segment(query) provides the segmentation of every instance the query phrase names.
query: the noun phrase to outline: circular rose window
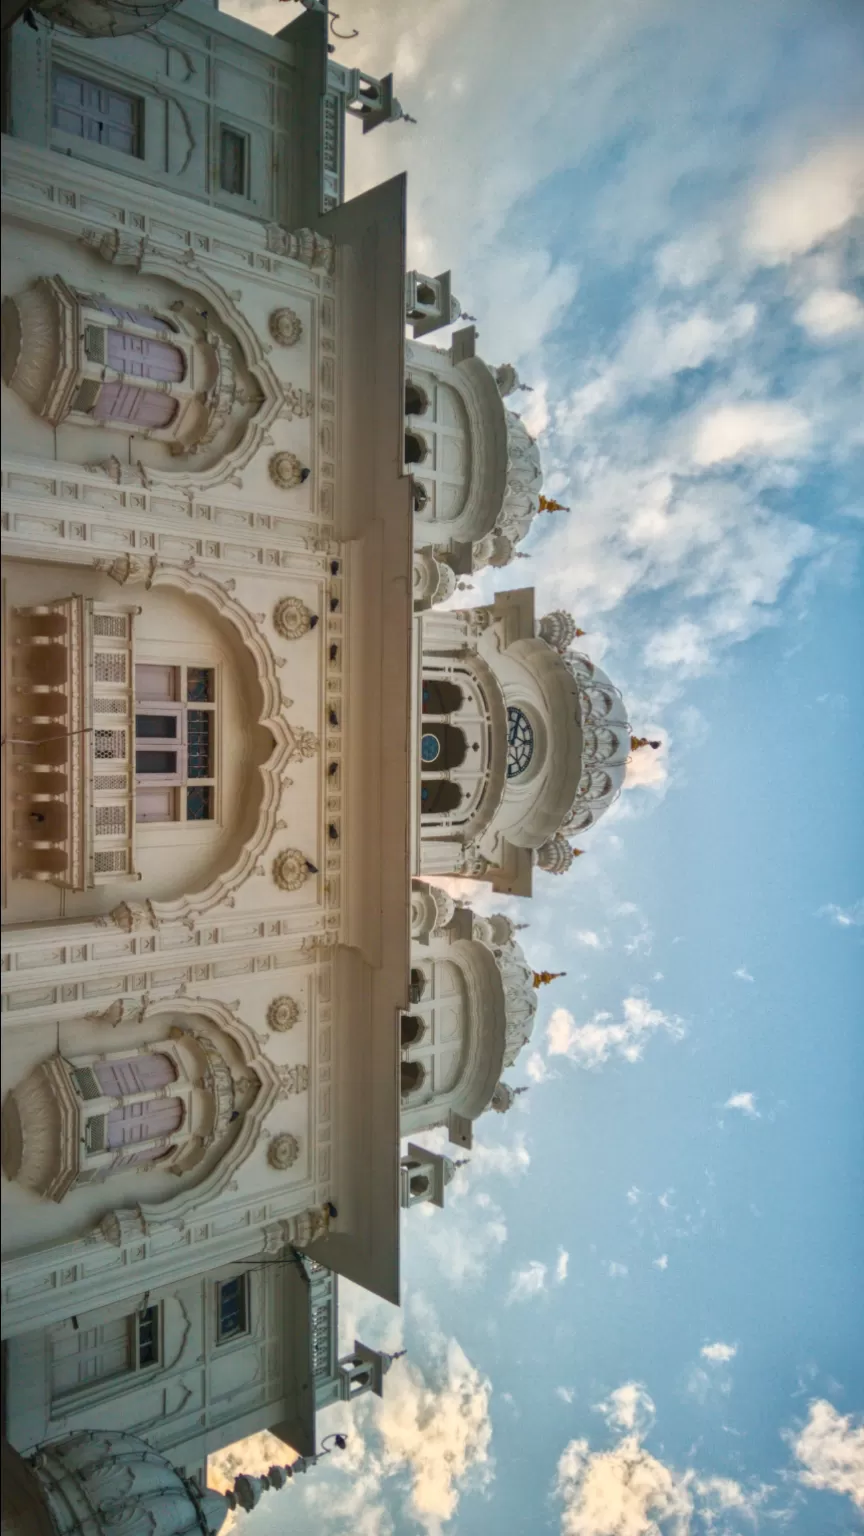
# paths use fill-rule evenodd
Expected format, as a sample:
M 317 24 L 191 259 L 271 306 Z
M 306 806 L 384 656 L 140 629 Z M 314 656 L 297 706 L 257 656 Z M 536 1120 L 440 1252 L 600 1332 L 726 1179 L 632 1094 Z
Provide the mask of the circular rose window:
M 522 710 L 511 705 L 507 711 L 508 733 L 507 777 L 510 781 L 525 772 L 531 761 L 534 748 L 534 732 L 529 720 Z

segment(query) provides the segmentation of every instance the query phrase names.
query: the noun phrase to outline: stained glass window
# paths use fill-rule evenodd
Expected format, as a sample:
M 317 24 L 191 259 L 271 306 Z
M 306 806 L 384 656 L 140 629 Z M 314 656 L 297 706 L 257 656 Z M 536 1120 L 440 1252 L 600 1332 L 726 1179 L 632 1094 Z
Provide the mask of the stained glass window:
M 508 733 L 507 778 L 514 779 L 523 773 L 530 764 L 534 747 L 534 734 L 530 722 L 522 710 L 511 705 L 507 711 Z
M 440 754 L 441 747 L 438 737 L 433 732 L 424 733 L 421 742 L 421 756 L 422 762 L 427 764 L 435 762 Z
M 189 778 L 208 778 L 210 774 L 212 712 L 190 708 L 187 715 L 188 773 Z

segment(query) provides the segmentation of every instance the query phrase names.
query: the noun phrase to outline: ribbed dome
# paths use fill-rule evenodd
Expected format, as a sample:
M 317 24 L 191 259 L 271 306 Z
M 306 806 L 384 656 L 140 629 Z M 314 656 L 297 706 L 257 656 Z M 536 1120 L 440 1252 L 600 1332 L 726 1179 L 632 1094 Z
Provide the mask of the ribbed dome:
M 538 866 L 549 873 L 558 874 L 566 873 L 570 868 L 574 859 L 574 852 L 570 844 L 562 834 L 558 834 L 544 844 L 536 851 L 536 862 Z
M 165 1459 L 135 1435 L 114 1431 L 79 1432 L 45 1446 L 28 1459 L 43 1499 L 58 1536 L 217 1536 L 229 1512 L 229 1502 L 211 1489 L 201 1492 Z
M 573 804 L 562 825 L 562 831 L 571 836 L 593 825 L 619 796 L 625 779 L 627 762 L 631 749 L 631 729 L 621 693 L 604 671 L 581 653 L 568 650 L 563 659 L 579 685 L 579 704 L 583 735 L 582 774 Z
M 180 0 L 84 0 L 37 0 L 36 9 L 55 25 L 89 38 L 117 37 L 137 33 L 153 27 L 174 9 Z

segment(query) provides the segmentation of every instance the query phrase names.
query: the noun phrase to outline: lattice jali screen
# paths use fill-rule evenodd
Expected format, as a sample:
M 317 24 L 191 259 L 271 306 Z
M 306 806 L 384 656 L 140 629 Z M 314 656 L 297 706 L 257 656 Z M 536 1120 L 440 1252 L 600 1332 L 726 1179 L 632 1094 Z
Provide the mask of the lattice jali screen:
M 96 805 L 94 812 L 94 830 L 96 836 L 124 836 L 127 829 L 127 805 Z
M 129 854 L 126 848 L 113 850 L 98 850 L 93 853 L 93 868 L 95 874 L 115 874 L 127 872 L 128 868 Z
M 94 757 L 98 760 L 109 760 L 126 759 L 128 732 L 124 729 L 111 730 L 105 729 L 95 729 L 93 733 L 94 749 Z
M 126 652 L 116 651 L 94 651 L 94 677 L 96 682 L 111 683 L 125 685 L 127 680 L 128 656 Z
M 94 637 L 108 637 L 127 640 L 129 618 L 125 615 L 102 613 L 93 614 L 93 631 Z

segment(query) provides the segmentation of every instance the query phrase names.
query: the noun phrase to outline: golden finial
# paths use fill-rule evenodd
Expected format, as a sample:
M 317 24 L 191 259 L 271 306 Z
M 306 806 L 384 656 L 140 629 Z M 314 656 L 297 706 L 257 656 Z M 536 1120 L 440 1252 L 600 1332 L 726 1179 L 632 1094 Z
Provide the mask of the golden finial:
M 647 746 L 654 750 L 658 750 L 662 746 L 662 742 L 658 740 L 650 740 L 646 737 L 640 738 L 635 736 L 631 736 L 630 744 L 631 748 L 634 752 Z
M 533 987 L 536 989 L 542 986 L 547 985 L 555 980 L 565 977 L 567 973 L 551 973 L 546 970 L 541 972 L 533 972 Z
M 555 500 L 546 498 L 542 493 L 539 497 L 539 511 L 551 513 L 562 511 L 570 511 L 570 508 L 559 503 Z

